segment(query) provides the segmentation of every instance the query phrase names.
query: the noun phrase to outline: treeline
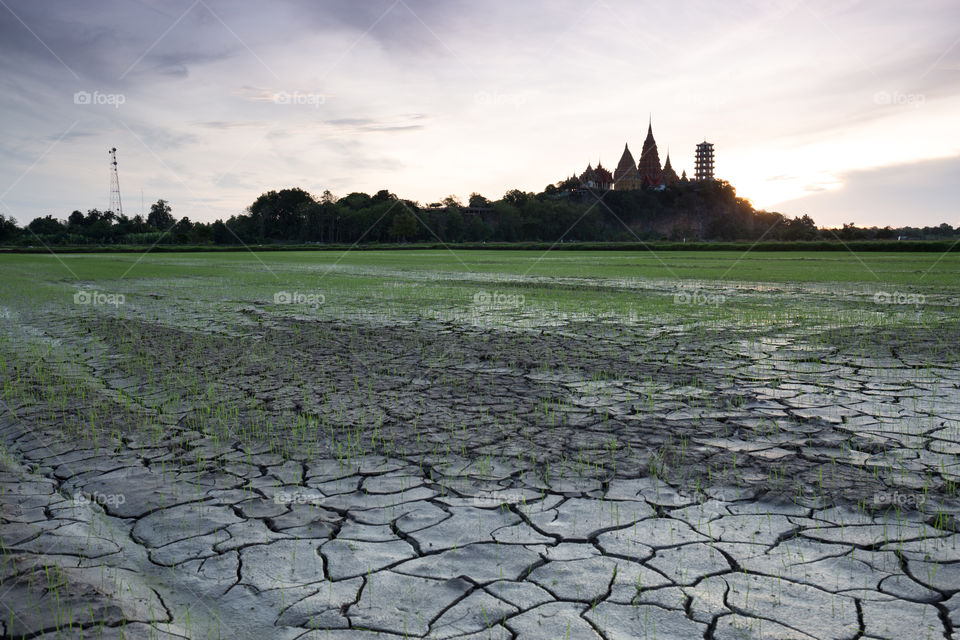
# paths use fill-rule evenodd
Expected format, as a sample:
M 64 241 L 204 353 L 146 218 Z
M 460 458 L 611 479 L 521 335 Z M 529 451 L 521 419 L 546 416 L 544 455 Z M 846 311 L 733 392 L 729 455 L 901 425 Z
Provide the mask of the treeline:
M 788 217 L 780 213 L 756 210 L 725 181 L 683 183 L 663 190 L 594 192 L 584 189 L 563 189 L 554 184 L 538 194 L 512 190 L 494 202 L 474 193 L 465 205 L 453 197 L 424 206 L 382 190 L 373 195 L 354 193 L 338 198 L 327 191 L 317 198 L 298 187 L 266 192 L 256 199 L 244 212 L 212 223 L 192 222 L 186 216 L 177 220 L 169 203 L 161 199 L 151 206 L 149 215 L 132 217 L 91 209 L 86 214 L 75 210 L 63 221 L 51 215 L 36 218 L 22 228 L 0 214 L 0 243 L 9 246 L 153 245 L 158 244 L 192 246 L 253 244 L 460 243 L 694 241 L 805 241 L 940 240 L 960 236 L 960 229 L 944 224 L 936 227 L 860 228 L 848 223 L 840 229 L 818 229 L 809 216 Z

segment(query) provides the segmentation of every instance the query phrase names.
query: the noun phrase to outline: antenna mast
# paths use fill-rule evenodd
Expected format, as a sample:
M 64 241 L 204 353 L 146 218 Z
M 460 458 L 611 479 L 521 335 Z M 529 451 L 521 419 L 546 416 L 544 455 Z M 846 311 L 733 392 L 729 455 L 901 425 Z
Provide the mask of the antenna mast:
M 116 155 L 116 147 L 109 149 L 110 161 L 110 202 L 108 210 L 113 212 L 118 217 L 123 214 L 120 191 Z

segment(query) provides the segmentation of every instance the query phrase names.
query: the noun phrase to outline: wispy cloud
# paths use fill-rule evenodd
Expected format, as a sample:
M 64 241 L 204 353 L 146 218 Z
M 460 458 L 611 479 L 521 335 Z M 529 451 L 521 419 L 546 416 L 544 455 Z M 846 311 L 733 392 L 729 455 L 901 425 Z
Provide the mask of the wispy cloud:
M 327 125 L 341 132 L 361 133 L 366 132 L 390 132 L 413 131 L 423 129 L 425 125 L 421 123 L 429 118 L 426 114 L 407 114 L 393 117 L 371 118 L 338 118 L 325 121 Z
M 77 3 L 66 0 L 4 0 L 22 20 L 0 20 L 0 175 L 19 175 L 31 164 L 35 148 L 57 137 L 74 121 L 77 127 L 9 195 L 19 218 L 102 205 L 106 148 L 120 147 L 122 185 L 142 185 L 152 198 L 197 202 L 196 192 L 219 204 L 194 213 L 204 219 L 236 213 L 264 190 L 297 183 L 313 191 L 333 186 L 339 192 L 385 188 L 420 201 L 476 191 L 495 197 L 512 188 L 538 190 L 599 158 L 613 166 L 625 142 L 640 146 L 651 111 L 662 158 L 668 145 L 674 168 L 691 172 L 694 145 L 705 137 L 717 145 L 717 173 L 761 207 L 867 188 L 856 170 L 901 166 L 959 153 L 960 45 L 956 44 L 960 7 L 952 0 L 925 0 L 908 12 L 891 0 L 866 3 L 799 0 L 734 4 L 697 0 L 675 5 L 638 5 L 630 0 L 533 0 L 521 3 L 453 3 L 446 0 L 326 0 L 322 3 L 197 0 Z M 123 95 L 122 106 L 74 103 L 75 92 Z M 169 176 L 165 165 L 176 169 L 193 193 Z

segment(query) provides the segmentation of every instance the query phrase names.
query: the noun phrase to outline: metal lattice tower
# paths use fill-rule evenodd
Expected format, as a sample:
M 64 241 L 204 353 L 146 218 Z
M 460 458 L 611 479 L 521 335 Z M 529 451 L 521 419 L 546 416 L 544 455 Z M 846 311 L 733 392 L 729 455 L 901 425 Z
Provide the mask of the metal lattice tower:
M 110 198 L 109 211 L 113 212 L 117 217 L 123 214 L 118 175 L 116 155 L 116 147 L 109 149 L 110 160 Z
M 694 179 L 698 181 L 710 181 L 714 180 L 714 149 L 713 144 L 705 141 L 696 145 L 695 165 L 695 170 Z

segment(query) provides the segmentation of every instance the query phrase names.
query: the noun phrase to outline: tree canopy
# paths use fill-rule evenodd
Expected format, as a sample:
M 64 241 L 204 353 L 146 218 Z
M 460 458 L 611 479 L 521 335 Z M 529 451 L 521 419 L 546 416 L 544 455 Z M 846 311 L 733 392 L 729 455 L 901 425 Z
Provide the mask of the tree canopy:
M 211 223 L 192 222 L 186 215 L 177 220 L 172 205 L 162 198 L 152 205 L 146 219 L 93 210 L 71 212 L 63 222 L 51 215 L 36 218 L 22 229 L 11 219 L 0 216 L 0 242 L 9 245 L 218 244 L 446 242 L 622 242 L 660 240 L 805 240 L 940 239 L 956 237 L 960 232 L 948 224 L 921 228 L 859 228 L 850 223 L 839 230 L 819 229 L 807 214 L 791 218 L 780 213 L 754 209 L 728 182 L 683 182 L 662 190 L 592 192 L 567 179 L 538 193 L 512 189 L 493 202 L 477 192 L 470 195 L 466 206 L 454 195 L 425 207 L 383 189 L 371 195 L 357 191 L 338 198 L 327 190 L 317 197 L 298 187 L 266 191 L 243 212 Z

